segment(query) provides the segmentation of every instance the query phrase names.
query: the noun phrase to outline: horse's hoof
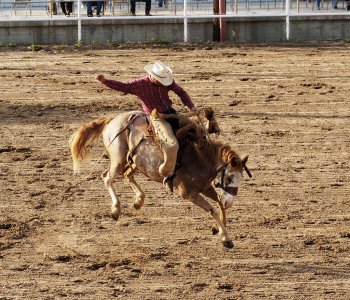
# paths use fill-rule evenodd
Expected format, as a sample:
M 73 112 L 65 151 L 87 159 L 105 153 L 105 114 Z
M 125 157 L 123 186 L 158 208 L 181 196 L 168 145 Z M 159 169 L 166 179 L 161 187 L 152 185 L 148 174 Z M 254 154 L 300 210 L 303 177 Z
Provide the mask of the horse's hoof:
M 230 248 L 230 249 L 234 247 L 234 245 L 232 241 L 231 240 L 229 241 L 222 241 L 223 245 L 228 248 Z
M 116 221 L 118 221 L 119 215 L 116 214 L 112 212 L 111 213 L 112 218 Z
M 116 221 L 118 221 L 120 214 L 120 210 L 118 213 L 117 209 L 113 209 L 112 207 L 111 212 L 111 214 L 112 218 Z
M 134 207 L 137 211 L 138 210 L 142 207 L 142 204 L 139 204 L 139 203 L 135 201 L 134 203 Z
M 218 234 L 219 230 L 217 224 L 214 224 L 212 227 L 212 234 L 214 235 Z

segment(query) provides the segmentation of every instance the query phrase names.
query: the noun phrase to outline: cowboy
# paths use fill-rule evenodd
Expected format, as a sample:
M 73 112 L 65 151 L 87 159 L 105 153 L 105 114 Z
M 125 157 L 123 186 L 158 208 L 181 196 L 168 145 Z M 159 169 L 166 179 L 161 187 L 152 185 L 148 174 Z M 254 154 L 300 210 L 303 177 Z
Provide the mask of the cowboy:
M 150 115 L 154 109 L 163 114 L 176 114 L 176 112 L 172 107 L 172 102 L 168 96 L 169 91 L 175 92 L 181 99 L 183 104 L 193 111 L 197 110 L 187 93 L 173 80 L 172 70 L 161 62 L 157 62 L 154 64 L 143 67 L 150 74 L 148 76 L 125 83 L 112 80 L 108 80 L 101 74 L 96 76 L 96 79 L 110 88 L 122 92 L 132 94 L 138 96 L 141 101 L 142 107 L 144 111 L 151 116 L 151 120 L 157 135 L 161 141 L 161 147 L 164 154 L 164 163 L 160 165 L 159 172 L 164 178 L 163 183 L 171 193 L 173 191 L 174 172 L 179 144 L 172 129 L 179 129 L 179 120 L 175 118 L 164 119 Z

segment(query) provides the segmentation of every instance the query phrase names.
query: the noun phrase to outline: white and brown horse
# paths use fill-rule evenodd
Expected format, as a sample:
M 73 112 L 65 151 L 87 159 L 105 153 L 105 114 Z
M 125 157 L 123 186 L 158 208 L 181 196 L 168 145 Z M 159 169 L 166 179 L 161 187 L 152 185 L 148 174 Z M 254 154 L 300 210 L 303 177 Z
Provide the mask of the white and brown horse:
M 237 193 L 238 186 L 243 177 L 243 168 L 249 173 L 245 165 L 247 161 L 248 155 L 242 160 L 230 146 L 217 142 L 211 142 L 203 138 L 199 138 L 192 132 L 194 128 L 193 124 L 189 124 L 177 132 L 177 136 L 181 145 L 179 153 L 180 161 L 173 187 L 177 188 L 181 197 L 188 200 L 202 208 L 214 218 L 216 224 L 213 228 L 213 233 L 220 233 L 224 246 L 232 248 L 233 244 L 225 227 L 226 223 L 226 214 L 225 210 L 231 206 Z M 101 118 L 84 125 L 71 137 L 70 144 L 75 172 L 80 163 L 88 155 L 87 145 L 101 134 L 110 160 L 110 167 L 102 174 L 102 178 L 112 198 L 113 203 L 111 209 L 111 213 L 114 220 L 118 220 L 121 213 L 121 204 L 113 187 L 113 181 L 121 173 L 136 193 L 136 199 L 133 206 L 138 210 L 142 207 L 146 195 L 134 179 L 134 175 L 138 170 L 153 181 L 161 183 L 163 179 L 158 172 L 158 168 L 163 162 L 163 154 L 157 142 L 144 136 L 148 128 L 149 116 L 141 112 L 134 111 L 121 114 L 115 118 Z M 217 178 L 219 179 L 218 185 L 222 190 L 221 200 L 211 183 Z M 206 200 L 203 195 L 213 200 L 219 205 L 220 213 Z

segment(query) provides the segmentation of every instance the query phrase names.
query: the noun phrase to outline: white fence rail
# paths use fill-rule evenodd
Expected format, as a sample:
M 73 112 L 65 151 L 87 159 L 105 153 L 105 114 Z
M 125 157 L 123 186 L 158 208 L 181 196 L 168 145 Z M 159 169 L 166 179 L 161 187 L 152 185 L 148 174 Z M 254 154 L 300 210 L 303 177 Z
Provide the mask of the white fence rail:
M 336 0 L 309 0 L 303 1 L 297 0 L 293 1 L 287 0 L 226 0 L 221 0 L 220 3 L 226 6 L 218 8 L 225 14 L 213 14 L 213 0 L 174 0 L 169 0 L 161 1 L 164 7 L 158 7 L 159 0 L 152 0 L 152 16 L 145 16 L 142 12 L 144 9 L 144 2 L 137 2 L 137 19 L 183 19 L 184 25 L 184 41 L 188 42 L 188 20 L 191 19 L 211 18 L 215 19 L 220 18 L 220 27 L 224 26 L 226 17 L 232 18 L 241 17 L 249 18 L 279 16 L 285 18 L 286 22 L 286 39 L 289 40 L 290 30 L 290 17 L 302 15 L 306 16 L 343 15 L 350 15 L 344 5 L 345 1 L 342 1 L 342 7 L 335 8 Z M 55 22 L 66 21 L 63 13 L 60 13 L 60 4 L 63 0 L 42 1 L 8 0 L 0 0 L 0 22 L 14 22 L 22 21 L 26 22 L 37 21 L 45 21 L 49 20 Z M 108 3 L 104 9 L 104 15 L 97 19 L 118 19 L 123 20 L 136 18 L 129 15 L 129 3 L 125 0 L 113 0 Z M 82 20 L 95 20 L 98 18 L 89 18 L 82 12 L 83 4 L 82 0 L 69 0 L 63 2 L 73 2 L 73 12 L 70 16 L 69 20 L 76 20 L 78 28 L 78 42 L 82 37 Z M 318 10 L 316 6 L 318 2 L 320 6 Z M 115 10 L 116 5 L 119 9 Z

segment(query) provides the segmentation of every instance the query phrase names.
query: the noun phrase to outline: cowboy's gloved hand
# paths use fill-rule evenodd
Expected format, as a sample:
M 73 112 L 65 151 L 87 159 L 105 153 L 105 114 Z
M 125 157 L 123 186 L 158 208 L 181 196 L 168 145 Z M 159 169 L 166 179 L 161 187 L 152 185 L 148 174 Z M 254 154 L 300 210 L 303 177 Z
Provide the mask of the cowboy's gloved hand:
M 102 74 L 100 74 L 95 77 L 95 78 L 102 83 L 105 83 L 106 79 L 105 78 Z
M 197 107 L 193 106 L 190 110 L 192 112 L 196 112 L 197 111 Z

